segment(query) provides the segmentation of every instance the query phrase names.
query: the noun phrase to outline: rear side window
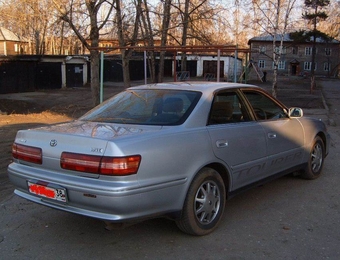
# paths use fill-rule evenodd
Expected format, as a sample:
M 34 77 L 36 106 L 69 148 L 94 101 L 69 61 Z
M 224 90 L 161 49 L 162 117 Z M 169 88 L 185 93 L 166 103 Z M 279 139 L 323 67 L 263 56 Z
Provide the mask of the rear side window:
M 210 113 L 209 118 L 208 124 L 216 124 L 235 123 L 249 121 L 250 119 L 249 115 L 246 108 L 241 101 L 238 96 L 236 92 L 232 91 L 222 92 L 216 94 L 213 101 Z
M 202 93 L 196 91 L 168 90 L 142 89 L 129 89 L 120 93 L 92 110 L 79 119 L 87 121 L 102 122 L 111 123 L 130 124 L 155 125 L 178 125 L 183 123 L 187 118 L 197 103 Z

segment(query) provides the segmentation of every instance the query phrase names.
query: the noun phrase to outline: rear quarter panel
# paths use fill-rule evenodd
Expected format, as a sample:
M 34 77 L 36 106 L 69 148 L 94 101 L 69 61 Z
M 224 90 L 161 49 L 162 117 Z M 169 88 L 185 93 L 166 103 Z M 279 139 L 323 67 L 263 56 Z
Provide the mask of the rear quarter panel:
M 188 187 L 192 179 L 199 170 L 207 164 L 217 161 L 213 153 L 207 131 L 205 127 L 192 129 L 187 129 L 180 127 L 165 127 L 164 129 L 155 133 L 142 135 L 138 137 L 134 138 L 121 139 L 113 144 L 109 142 L 106 151 L 106 156 L 113 152 L 112 149 L 117 145 L 124 154 L 140 154 L 142 158 L 140 166 L 137 175 L 138 180 L 141 187 L 152 187 L 155 189 L 162 189 L 168 186 L 183 184 L 184 185 L 178 194 L 169 194 L 169 200 L 176 200 L 181 206 L 184 201 Z

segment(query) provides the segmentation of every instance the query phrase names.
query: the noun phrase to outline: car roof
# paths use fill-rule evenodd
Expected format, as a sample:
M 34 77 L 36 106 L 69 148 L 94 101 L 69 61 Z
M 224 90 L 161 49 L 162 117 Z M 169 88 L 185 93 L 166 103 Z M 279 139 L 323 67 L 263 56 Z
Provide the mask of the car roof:
M 238 83 L 224 82 L 216 82 L 196 81 L 188 81 L 184 82 L 173 82 L 159 83 L 143 85 L 129 88 L 130 89 L 169 89 L 180 90 L 199 91 L 203 93 L 211 93 L 217 90 L 231 88 L 229 89 L 236 88 L 259 88 L 258 86 L 247 84 Z

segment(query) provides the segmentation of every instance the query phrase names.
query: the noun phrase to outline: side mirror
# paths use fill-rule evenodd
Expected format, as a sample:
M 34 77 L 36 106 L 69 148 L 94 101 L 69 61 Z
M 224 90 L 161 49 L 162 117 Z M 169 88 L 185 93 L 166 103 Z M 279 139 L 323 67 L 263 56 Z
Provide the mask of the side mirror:
M 289 109 L 288 116 L 291 118 L 299 118 L 303 117 L 303 110 L 301 108 L 293 107 Z

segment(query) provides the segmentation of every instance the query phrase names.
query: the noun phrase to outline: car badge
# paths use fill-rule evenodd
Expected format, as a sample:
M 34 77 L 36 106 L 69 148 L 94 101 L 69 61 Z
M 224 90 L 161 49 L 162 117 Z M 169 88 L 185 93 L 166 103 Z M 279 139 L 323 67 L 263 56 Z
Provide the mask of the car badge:
M 53 147 L 57 146 L 57 140 L 54 139 L 50 141 L 50 146 Z

